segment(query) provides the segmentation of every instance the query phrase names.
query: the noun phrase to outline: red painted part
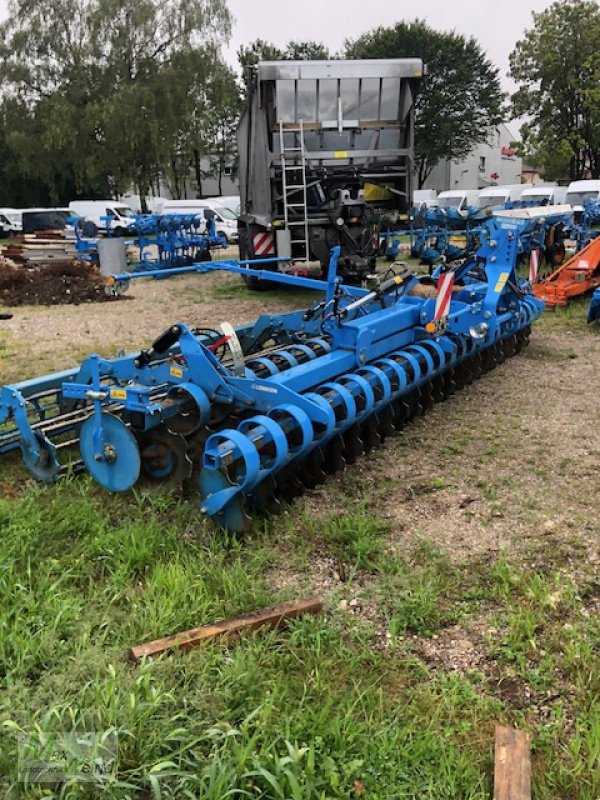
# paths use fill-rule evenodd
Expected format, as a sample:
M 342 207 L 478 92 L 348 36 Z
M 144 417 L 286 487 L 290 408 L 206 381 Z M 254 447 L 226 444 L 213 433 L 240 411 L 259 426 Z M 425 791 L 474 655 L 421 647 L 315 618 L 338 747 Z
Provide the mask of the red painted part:
M 534 285 L 534 292 L 537 297 L 548 305 L 567 305 L 570 298 L 587 293 L 600 285 L 600 237 L 593 240 L 547 278 Z
M 437 321 L 448 315 L 454 280 L 454 272 L 448 272 L 440 275 L 438 282 L 438 288 L 434 316 L 434 320 Z
M 275 237 L 272 231 L 262 231 L 253 233 L 252 238 L 254 257 L 264 257 L 276 254 L 275 253 Z

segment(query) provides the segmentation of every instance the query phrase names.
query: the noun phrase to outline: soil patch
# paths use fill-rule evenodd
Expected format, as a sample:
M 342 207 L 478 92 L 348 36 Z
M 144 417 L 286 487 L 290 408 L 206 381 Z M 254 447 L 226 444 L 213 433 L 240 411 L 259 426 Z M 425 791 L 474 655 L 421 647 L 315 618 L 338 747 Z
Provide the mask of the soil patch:
M 110 302 L 121 298 L 105 295 L 103 278 L 95 267 L 82 262 L 57 262 L 50 265 L 33 268 L 25 268 L 16 266 L 9 261 L 0 258 L 0 306 L 11 307 L 27 305 L 72 305 L 95 302 Z

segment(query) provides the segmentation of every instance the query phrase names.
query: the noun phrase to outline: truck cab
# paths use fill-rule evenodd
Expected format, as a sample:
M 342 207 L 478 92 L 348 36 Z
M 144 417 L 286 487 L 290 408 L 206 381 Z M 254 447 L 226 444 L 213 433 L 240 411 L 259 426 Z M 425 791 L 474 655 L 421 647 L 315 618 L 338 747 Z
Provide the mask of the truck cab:
M 315 268 L 325 271 L 332 246 L 340 245 L 339 274 L 347 281 L 358 282 L 374 268 L 379 246 L 379 233 L 409 212 L 412 195 L 414 120 L 414 102 L 424 69 L 421 59 L 396 59 L 260 62 L 246 71 L 246 104 L 238 129 L 241 204 L 239 226 L 241 258 L 250 260 L 278 256 L 290 260 L 279 268 L 305 273 Z

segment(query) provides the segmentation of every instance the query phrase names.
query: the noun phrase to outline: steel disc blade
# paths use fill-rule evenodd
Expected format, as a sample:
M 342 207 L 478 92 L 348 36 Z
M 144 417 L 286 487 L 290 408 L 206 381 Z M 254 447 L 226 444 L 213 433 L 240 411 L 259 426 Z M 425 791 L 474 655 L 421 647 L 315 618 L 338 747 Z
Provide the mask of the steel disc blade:
M 332 440 L 328 442 L 325 448 L 323 466 L 324 470 L 329 474 L 333 474 L 338 471 L 342 471 L 346 467 L 346 462 L 344 458 L 344 442 L 341 436 L 337 434 Z
M 432 409 L 434 405 L 434 400 L 431 381 L 424 383 L 420 390 L 420 402 L 423 408 L 423 411 L 426 412 Z
M 396 430 L 394 423 L 394 411 L 392 405 L 390 403 L 377 411 L 378 432 L 382 440 L 395 434 Z
M 442 402 L 446 399 L 446 395 L 444 390 L 445 386 L 444 378 L 440 374 L 432 380 L 432 395 L 435 402 Z
M 280 502 L 275 493 L 276 489 L 276 485 L 274 481 L 270 476 L 260 482 L 246 498 L 248 503 L 249 509 L 253 512 L 262 514 L 269 513 L 274 514 L 280 512 Z
M 278 492 L 284 499 L 289 500 L 302 495 L 304 488 L 302 483 L 299 478 L 299 470 L 298 463 L 294 461 L 284 467 L 275 477 Z
M 324 458 L 320 448 L 316 448 L 304 458 L 299 474 L 301 480 L 307 489 L 312 489 L 326 480 L 326 474 L 323 470 L 323 464 Z
M 342 434 L 342 437 L 344 444 L 343 456 L 347 464 L 354 464 L 359 457 L 364 453 L 364 443 L 361 437 L 360 427 L 356 424 L 355 424 L 350 427 Z
M 381 442 L 381 438 L 377 429 L 377 417 L 373 414 L 361 423 L 361 437 L 364 443 L 366 450 L 374 449 L 380 446 Z
M 393 401 L 392 405 L 393 411 L 393 422 L 395 430 L 398 431 L 402 430 L 405 426 L 410 414 L 409 408 L 402 398 L 398 398 L 397 400 Z
M 96 452 L 96 416 L 91 416 L 85 421 L 80 430 L 80 446 L 82 458 L 87 470 L 100 485 L 113 492 L 124 492 L 131 488 L 138 480 L 141 466 L 140 454 L 135 437 L 120 419 L 107 413 L 101 413 L 101 429 L 102 433 L 101 452 Z
M 56 456 L 56 448 L 44 435 L 41 431 L 34 431 L 33 435 L 35 440 L 30 446 L 26 438 L 21 438 L 20 445 L 23 461 L 25 465 L 30 472 L 38 481 L 46 483 L 54 483 L 60 472 L 60 464 Z
M 171 480 L 179 484 L 191 477 L 193 464 L 188 455 L 188 448 L 186 440 L 182 436 L 171 433 L 164 429 L 156 429 L 146 434 L 141 450 L 142 467 L 145 474 L 150 477 L 157 480 Z

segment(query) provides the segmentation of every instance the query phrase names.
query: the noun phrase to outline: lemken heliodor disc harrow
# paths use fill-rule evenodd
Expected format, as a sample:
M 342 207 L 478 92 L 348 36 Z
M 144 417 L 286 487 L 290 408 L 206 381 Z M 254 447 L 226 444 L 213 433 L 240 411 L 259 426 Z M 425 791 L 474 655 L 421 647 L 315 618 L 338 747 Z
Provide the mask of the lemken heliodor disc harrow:
M 229 530 L 240 531 L 254 514 L 297 495 L 358 458 L 412 418 L 519 351 L 528 343 L 531 322 L 541 314 L 544 305 L 530 293 L 530 285 L 516 274 L 518 231 L 510 221 L 468 259 L 420 279 L 406 269 L 384 275 L 368 289 L 343 285 L 336 276 L 336 253 L 332 258 L 326 283 L 268 272 L 269 279 L 321 288 L 323 297 L 305 311 L 259 317 L 255 323 L 235 330 L 225 322 L 219 331 L 174 324 L 145 351 L 115 358 L 88 357 L 78 369 L 0 388 L 0 454 L 20 450 L 26 467 L 37 480 L 52 482 L 67 469 L 85 469 L 106 489 L 120 493 L 133 487 L 141 476 L 182 481 L 197 473 L 201 512 Z M 266 274 L 250 269 L 248 273 L 260 278 Z

